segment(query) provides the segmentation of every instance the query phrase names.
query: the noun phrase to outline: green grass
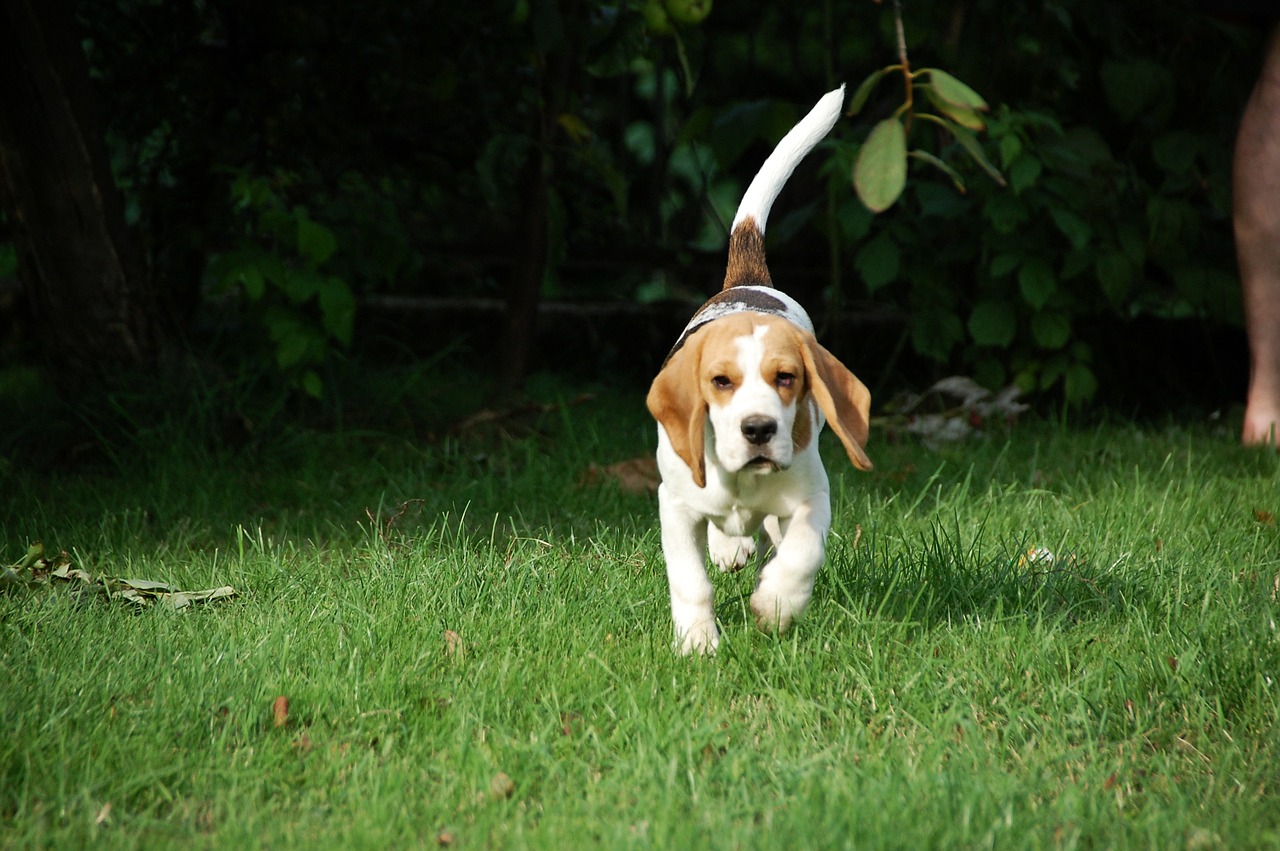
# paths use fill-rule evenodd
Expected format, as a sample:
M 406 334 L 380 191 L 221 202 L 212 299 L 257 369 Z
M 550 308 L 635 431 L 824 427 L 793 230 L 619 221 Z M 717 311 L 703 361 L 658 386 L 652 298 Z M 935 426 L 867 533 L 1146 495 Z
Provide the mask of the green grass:
M 0 563 L 15 562 L 35 537 L 96 573 L 166 580 L 191 589 L 233 584 L 239 597 L 179 613 L 76 599 L 62 588 L 0 596 L 0 844 L 10 847 L 497 847 L 1280 848 L 1280 601 L 1280 529 L 1263 512 L 1280 513 L 1280 461 L 1238 448 L 1229 429 L 1108 424 L 1080 430 L 1036 422 L 938 452 L 873 433 L 874 474 L 858 474 L 827 444 L 837 521 L 807 619 L 782 639 L 757 634 L 746 609 L 751 576 L 716 576 L 722 649 L 714 660 L 674 657 L 653 497 L 580 482 L 585 466 L 649 453 L 655 441 L 639 395 L 608 395 L 541 417 L 534 434 L 515 439 L 405 436 L 351 427 L 339 435 L 283 428 L 238 452 L 214 449 L 179 424 L 158 425 L 87 472 L 9 465 L 0 475 Z M 1053 565 L 1020 560 L 1035 545 L 1055 553 Z M 275 696 L 289 697 L 288 724 L 273 725 Z M 492 791 L 499 773 L 511 778 L 512 794 Z

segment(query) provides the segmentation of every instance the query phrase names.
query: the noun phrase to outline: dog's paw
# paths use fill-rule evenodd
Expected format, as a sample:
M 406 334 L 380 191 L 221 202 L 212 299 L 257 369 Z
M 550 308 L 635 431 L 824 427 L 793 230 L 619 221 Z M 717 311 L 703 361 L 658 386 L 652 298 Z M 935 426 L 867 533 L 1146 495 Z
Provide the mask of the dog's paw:
M 708 550 L 711 561 L 720 572 L 736 572 L 746 566 L 756 551 L 756 541 L 751 537 L 727 535 L 713 525 L 708 526 Z
M 766 633 L 779 634 L 788 630 L 795 620 L 799 618 L 807 608 L 811 595 L 807 594 L 800 595 L 796 594 L 777 593 L 763 585 L 750 597 L 750 605 L 757 628 Z
M 719 634 L 714 622 L 705 622 L 696 625 L 686 631 L 678 631 L 674 645 L 674 649 L 683 656 L 696 655 L 710 656 L 715 654 L 719 643 Z

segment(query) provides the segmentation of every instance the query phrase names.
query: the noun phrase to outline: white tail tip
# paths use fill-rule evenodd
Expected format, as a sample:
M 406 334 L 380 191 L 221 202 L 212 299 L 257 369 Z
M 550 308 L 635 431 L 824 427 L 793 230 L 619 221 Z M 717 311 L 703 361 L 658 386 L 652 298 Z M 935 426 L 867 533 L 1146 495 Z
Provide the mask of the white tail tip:
M 763 234 L 772 204 L 797 165 L 819 141 L 825 137 L 837 121 L 843 108 L 845 88 L 843 84 L 838 88 L 824 95 L 803 119 L 798 122 L 781 140 L 767 159 L 745 192 L 733 222 L 733 230 L 747 217 L 755 219 L 759 231 Z

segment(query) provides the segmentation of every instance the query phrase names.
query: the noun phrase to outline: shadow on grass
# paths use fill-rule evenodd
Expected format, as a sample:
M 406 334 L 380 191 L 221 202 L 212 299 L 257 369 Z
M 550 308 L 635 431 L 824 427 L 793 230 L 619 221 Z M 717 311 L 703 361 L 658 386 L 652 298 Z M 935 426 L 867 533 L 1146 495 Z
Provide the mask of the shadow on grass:
M 1072 553 L 1051 554 L 1016 541 L 985 542 L 982 530 L 968 536 L 937 523 L 908 546 L 891 548 L 873 532 L 856 545 L 832 548 L 817 592 L 850 609 L 879 619 L 915 625 L 924 629 L 976 619 L 1020 617 L 1064 622 L 1069 625 L 1130 610 L 1147 596 L 1144 587 L 1119 573 L 1119 565 Z

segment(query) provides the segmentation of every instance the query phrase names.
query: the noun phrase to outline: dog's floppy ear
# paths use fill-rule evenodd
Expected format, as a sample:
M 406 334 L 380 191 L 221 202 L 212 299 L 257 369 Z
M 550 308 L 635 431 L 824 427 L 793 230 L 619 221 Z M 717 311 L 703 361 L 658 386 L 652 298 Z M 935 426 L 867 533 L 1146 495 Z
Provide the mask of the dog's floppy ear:
M 866 386 L 816 340 L 811 333 L 799 332 L 801 350 L 807 374 L 810 390 L 833 430 L 841 441 L 853 465 L 864 471 L 870 471 L 874 466 L 862 448 L 868 441 L 870 394 Z
M 704 446 L 704 436 L 707 413 L 707 403 L 702 392 L 700 377 L 702 335 L 694 335 L 670 356 L 652 383 L 647 399 L 647 406 L 652 415 L 663 427 L 675 451 L 690 469 L 695 484 L 700 488 L 705 487 L 706 480 Z

